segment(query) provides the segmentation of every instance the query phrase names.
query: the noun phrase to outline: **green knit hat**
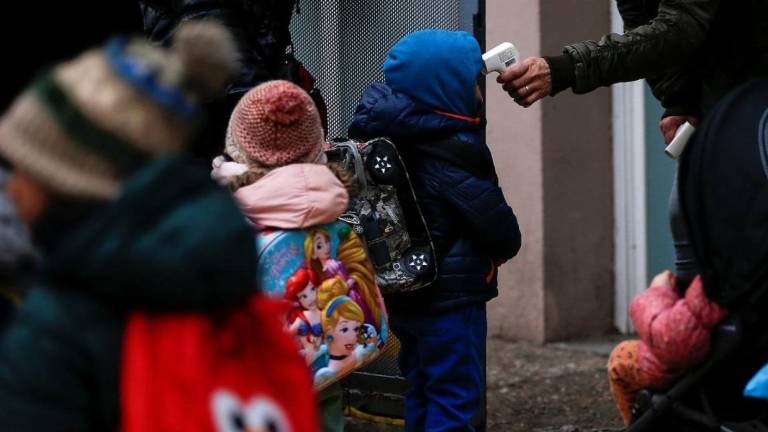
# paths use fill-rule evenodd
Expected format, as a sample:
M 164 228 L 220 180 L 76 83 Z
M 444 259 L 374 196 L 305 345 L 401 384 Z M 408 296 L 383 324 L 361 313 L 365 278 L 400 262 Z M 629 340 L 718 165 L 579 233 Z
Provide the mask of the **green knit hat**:
M 118 193 L 124 180 L 147 160 L 183 150 L 200 119 L 200 102 L 223 93 L 236 67 L 234 42 L 228 32 L 221 25 L 209 21 L 186 24 L 175 34 L 173 48 L 167 49 L 154 46 L 141 39 L 114 38 L 101 48 L 88 51 L 73 60 L 60 64 L 34 82 L 15 102 L 0 120 L 0 154 L 17 168 L 36 178 L 53 193 L 73 197 L 95 199 L 111 199 Z

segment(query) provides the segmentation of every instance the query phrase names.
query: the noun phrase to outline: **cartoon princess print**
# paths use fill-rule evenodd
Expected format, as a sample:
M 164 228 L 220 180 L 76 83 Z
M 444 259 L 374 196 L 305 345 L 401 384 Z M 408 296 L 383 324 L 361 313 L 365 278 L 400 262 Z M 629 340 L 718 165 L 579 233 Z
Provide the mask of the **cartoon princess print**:
M 370 264 L 364 244 L 350 228 L 346 227 L 338 233 L 340 242 L 338 246 L 336 260 L 332 256 L 331 236 L 326 230 L 317 228 L 309 231 L 304 242 L 305 263 L 308 269 L 312 270 L 321 282 L 335 277 L 348 286 L 346 294 L 363 310 L 364 318 L 362 322 L 376 326 L 380 325 L 381 313 L 376 289 L 375 274 Z
M 292 302 L 296 305 L 288 314 L 288 323 L 290 333 L 296 336 L 300 344 L 300 352 L 308 364 L 312 363 L 318 353 L 322 339 L 321 313 L 318 307 L 316 279 L 311 269 L 300 268 L 287 280 L 284 298 Z
M 304 243 L 304 249 L 307 266 L 310 269 L 323 280 L 329 279 L 336 276 L 340 276 L 350 287 L 354 289 L 356 284 L 355 280 L 351 278 L 343 262 L 335 260 L 331 255 L 331 238 L 329 233 L 325 230 L 317 228 L 309 231 Z
M 328 366 L 319 370 L 316 375 L 316 382 L 326 380 L 343 374 L 361 365 L 377 350 L 378 336 L 373 326 L 364 323 L 364 315 L 362 309 L 354 300 L 347 296 L 338 296 L 329 301 L 322 313 L 321 320 L 329 359 Z

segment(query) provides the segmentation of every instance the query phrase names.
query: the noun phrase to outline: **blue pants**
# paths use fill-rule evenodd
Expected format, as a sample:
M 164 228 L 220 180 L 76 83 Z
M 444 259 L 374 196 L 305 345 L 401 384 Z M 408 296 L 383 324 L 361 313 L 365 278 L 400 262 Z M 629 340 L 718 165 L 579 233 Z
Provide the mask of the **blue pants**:
M 487 326 L 485 304 L 468 306 L 436 315 L 422 317 L 408 316 L 392 316 L 391 321 L 392 329 L 401 343 L 399 365 L 410 386 L 406 396 L 405 413 L 406 430 L 413 432 L 436 432 L 440 431 L 473 432 L 472 420 L 481 408 L 485 389 L 485 349 Z

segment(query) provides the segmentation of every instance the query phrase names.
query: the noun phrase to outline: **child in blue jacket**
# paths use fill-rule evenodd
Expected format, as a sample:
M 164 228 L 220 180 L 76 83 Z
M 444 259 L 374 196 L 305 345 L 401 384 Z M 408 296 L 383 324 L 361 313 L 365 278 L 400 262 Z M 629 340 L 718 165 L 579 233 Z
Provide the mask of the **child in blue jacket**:
M 385 83 L 373 83 L 365 90 L 349 130 L 350 138 L 365 139 L 384 136 L 392 139 L 403 155 L 419 202 L 436 248 L 439 277 L 436 283 L 417 292 L 387 296 L 393 331 L 401 342 L 400 368 L 411 386 L 406 398 L 406 429 L 410 431 L 473 431 L 472 419 L 480 411 L 485 386 L 484 371 L 487 325 L 485 303 L 498 295 L 496 275 L 497 266 L 515 256 L 520 248 L 521 238 L 516 218 L 499 187 L 491 154 L 484 141 L 484 120 L 479 115 L 482 98 L 477 82 L 482 68 L 481 50 L 476 40 L 466 32 L 427 30 L 407 35 L 391 49 L 384 64 Z

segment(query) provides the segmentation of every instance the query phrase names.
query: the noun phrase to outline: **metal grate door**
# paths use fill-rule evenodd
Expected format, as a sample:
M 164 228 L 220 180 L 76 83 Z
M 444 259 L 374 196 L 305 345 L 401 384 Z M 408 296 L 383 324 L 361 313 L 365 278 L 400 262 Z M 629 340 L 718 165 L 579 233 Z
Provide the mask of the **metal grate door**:
M 388 50 L 403 36 L 414 31 L 429 28 L 472 31 L 472 15 L 477 9 L 477 1 L 445 0 L 337 0 L 308 1 L 300 1 L 300 13 L 293 17 L 291 30 L 296 56 L 318 80 L 318 84 L 326 99 L 329 113 L 329 137 L 346 136 L 346 130 L 363 89 L 371 82 L 383 80 L 382 65 Z

